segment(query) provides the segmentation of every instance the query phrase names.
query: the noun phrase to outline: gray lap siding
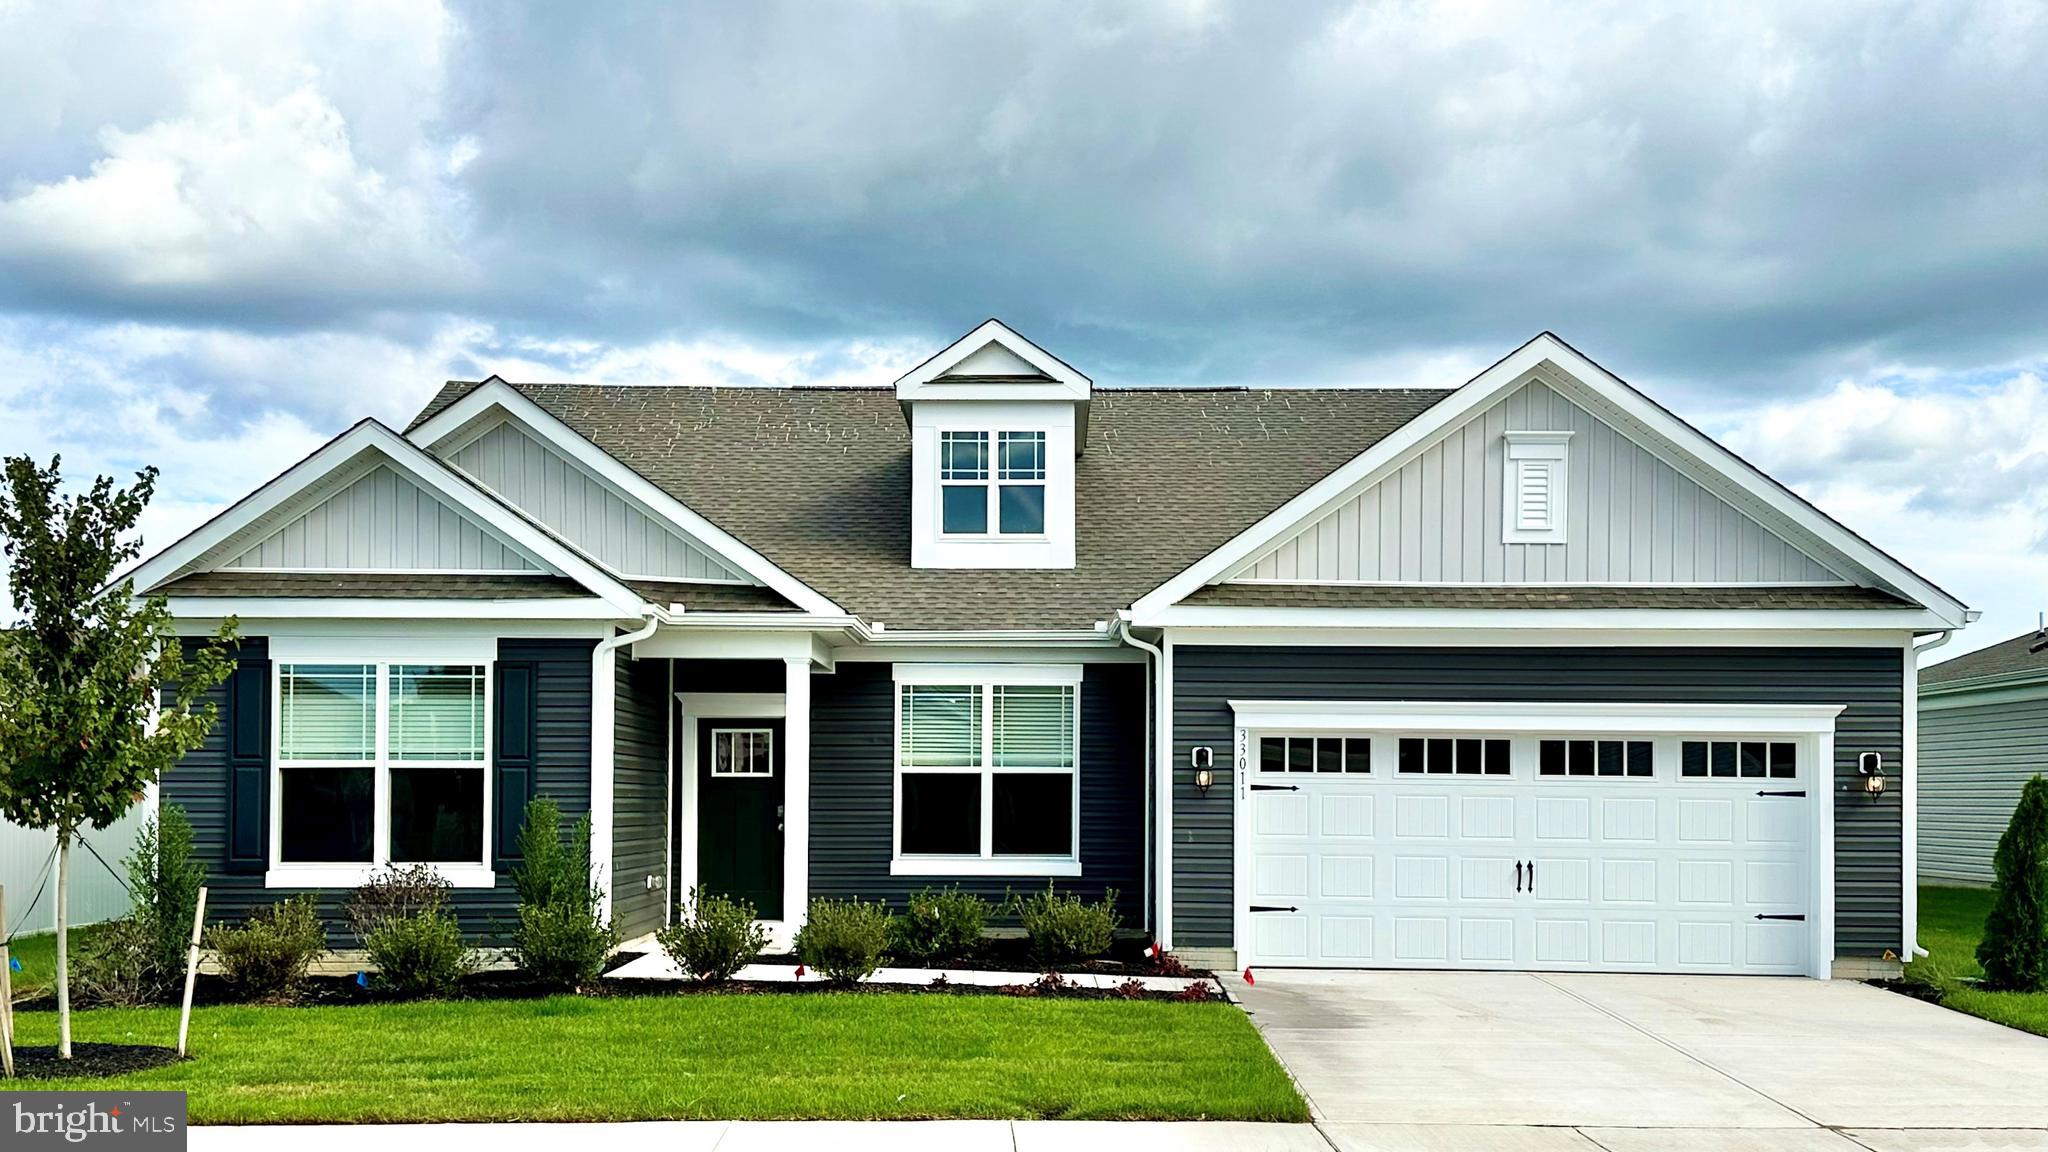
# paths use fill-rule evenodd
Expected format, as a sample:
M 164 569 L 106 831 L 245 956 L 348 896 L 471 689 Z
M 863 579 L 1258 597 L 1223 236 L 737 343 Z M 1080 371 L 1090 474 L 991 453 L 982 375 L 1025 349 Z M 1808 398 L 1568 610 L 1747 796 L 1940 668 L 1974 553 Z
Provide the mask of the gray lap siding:
M 1175 646 L 1173 652 L 1173 937 L 1179 947 L 1232 947 L 1232 699 L 1356 699 L 1845 704 L 1837 721 L 1834 764 L 1836 947 L 1841 956 L 1876 956 L 1898 948 L 1902 934 L 1902 802 L 1896 790 L 1874 801 L 1861 794 L 1856 755 L 1876 750 L 1894 767 L 1902 755 L 1903 656 L 1900 648 L 1395 648 Z M 1217 786 L 1205 798 L 1193 792 L 1189 754 L 1197 745 L 1216 749 Z
M 357 946 L 343 912 L 348 889 L 266 888 L 262 871 L 230 872 L 227 851 L 228 785 L 226 686 L 209 694 L 222 716 L 200 747 L 182 758 L 161 780 L 160 801 L 184 808 L 193 825 L 196 855 L 208 866 L 208 923 L 239 922 L 255 909 L 307 891 L 317 896 L 332 948 Z M 589 810 L 591 640 L 507 640 L 500 642 L 499 659 L 533 660 L 537 664 L 535 794 L 553 796 L 562 808 L 567 826 Z M 509 874 L 501 870 L 492 889 L 457 889 L 452 896 L 464 932 L 478 939 L 497 939 L 516 918 L 517 900 Z M 261 659 L 267 650 L 263 637 L 243 640 L 244 655 Z
M 879 899 L 899 907 L 917 888 L 954 885 L 999 901 L 1007 890 L 1043 889 L 1045 880 L 1024 877 L 892 876 L 894 683 L 888 663 L 841 662 L 836 672 L 812 678 L 810 889 L 814 897 Z M 1080 850 L 1084 875 L 1056 882 L 1058 888 L 1094 900 L 1113 887 L 1125 929 L 1143 926 L 1144 667 L 1136 664 L 1090 664 L 1085 669 L 1080 702 Z

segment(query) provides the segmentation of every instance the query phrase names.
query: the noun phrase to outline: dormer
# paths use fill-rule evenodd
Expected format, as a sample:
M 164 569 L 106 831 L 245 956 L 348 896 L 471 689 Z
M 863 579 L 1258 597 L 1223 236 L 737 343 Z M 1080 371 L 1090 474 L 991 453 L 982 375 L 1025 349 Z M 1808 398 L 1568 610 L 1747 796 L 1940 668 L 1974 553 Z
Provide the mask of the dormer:
M 896 381 L 896 392 L 910 427 L 912 440 L 911 563 L 913 568 L 1016 569 L 1073 569 L 1075 562 L 1075 461 L 1085 440 L 1091 380 L 992 318 Z

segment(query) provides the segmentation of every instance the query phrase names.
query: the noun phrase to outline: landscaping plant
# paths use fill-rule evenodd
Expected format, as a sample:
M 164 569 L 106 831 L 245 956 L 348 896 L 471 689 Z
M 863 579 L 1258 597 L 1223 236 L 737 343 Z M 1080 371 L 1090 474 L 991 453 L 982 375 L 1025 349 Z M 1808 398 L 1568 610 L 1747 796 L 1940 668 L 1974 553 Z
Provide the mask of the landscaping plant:
M 529 802 L 518 838 L 521 860 L 513 871 L 513 882 L 521 901 L 512 946 L 520 967 L 540 982 L 556 987 L 579 988 L 594 981 L 618 943 L 617 935 L 600 914 L 602 892 L 591 872 L 590 819 L 582 816 L 566 841 L 560 833 L 561 810 L 551 797 L 539 797 Z
M 890 920 L 886 905 L 879 902 L 869 903 L 858 900 L 837 901 L 819 898 L 811 901 L 806 922 L 796 933 L 795 950 L 800 962 L 833 985 L 850 986 L 872 974 L 889 961 L 886 953 Z
M 889 951 L 896 959 L 926 964 L 937 961 L 969 958 L 981 947 L 985 924 L 990 911 L 989 901 L 955 887 L 936 889 L 927 887 L 911 896 L 904 911 L 892 917 L 890 922 Z
M 1050 967 L 1107 954 L 1120 920 L 1114 909 L 1116 890 L 1106 890 L 1102 903 L 1090 904 L 1073 895 L 1057 893 L 1049 882 L 1045 891 L 1010 899 L 1012 910 L 1021 922 L 1029 941 L 1032 957 L 1041 965 Z
M 149 1003 L 156 999 L 159 991 L 153 970 L 153 936 L 138 916 L 130 916 L 100 923 L 90 934 L 81 934 L 73 956 L 75 1001 L 91 1004 L 131 1006 Z
M 383 868 L 353 892 L 346 908 L 348 920 L 377 970 L 372 982 L 377 991 L 403 999 L 451 994 L 461 979 L 479 968 L 478 956 L 464 939 L 457 919 L 450 908 L 451 884 L 428 864 Z
M 708 984 L 723 983 L 758 956 L 769 942 L 766 931 L 756 920 L 756 910 L 749 901 L 732 899 L 697 888 L 691 891 L 675 922 L 656 933 L 657 942 L 678 968 L 698 982 Z
M 1986 986 L 2002 991 L 2048 991 L 2048 779 L 2038 774 L 2025 785 L 2006 832 L 2002 835 L 1994 856 L 1994 898 L 1977 951 Z
M 231 990 L 241 999 L 256 1001 L 287 1001 L 296 997 L 312 961 L 325 949 L 325 934 L 313 895 L 303 894 L 252 912 L 241 926 L 215 925 L 207 929 L 204 942 L 215 954 L 222 974 Z
M 184 809 L 174 804 L 162 804 L 158 813 L 145 821 L 138 833 L 133 853 L 123 861 L 134 903 L 133 916 L 146 953 L 141 992 L 147 1000 L 168 1000 L 182 983 L 200 888 L 206 883 L 206 867 L 194 851 L 193 830 Z
M 0 816 L 26 827 L 54 830 L 56 841 L 56 983 L 59 1055 L 70 1059 L 69 908 L 71 846 L 84 829 L 105 829 L 142 798 L 146 786 L 202 742 L 217 712 L 206 696 L 232 672 L 231 660 L 221 643 L 183 647 L 162 594 L 136 600 L 130 580 L 113 581 L 113 574 L 140 553 L 141 541 L 133 530 L 154 489 L 156 469 L 142 470 L 132 488 L 116 489 L 110 477 L 98 477 L 87 490 L 64 497 L 57 457 L 44 469 L 28 456 L 4 460 L 5 486 L 0 488 L 0 536 L 8 560 L 7 583 L 17 622 L 0 640 Z M 233 639 L 236 625 L 229 618 L 216 635 L 223 642 Z

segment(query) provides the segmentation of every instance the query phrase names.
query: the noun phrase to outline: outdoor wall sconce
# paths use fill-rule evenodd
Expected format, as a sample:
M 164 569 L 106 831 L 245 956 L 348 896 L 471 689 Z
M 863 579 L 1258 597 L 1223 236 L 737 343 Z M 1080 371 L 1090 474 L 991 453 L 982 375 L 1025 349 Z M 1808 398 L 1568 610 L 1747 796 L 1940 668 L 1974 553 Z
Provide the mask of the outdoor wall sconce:
M 1863 792 L 1874 799 L 1881 796 L 1886 792 L 1886 782 L 1881 753 L 1873 752 L 1866 752 L 1859 755 L 1859 771 L 1864 777 Z
M 1214 783 L 1213 760 L 1213 748 L 1202 746 L 1191 750 L 1191 763 L 1194 769 L 1193 783 L 1198 793 L 1205 797 Z

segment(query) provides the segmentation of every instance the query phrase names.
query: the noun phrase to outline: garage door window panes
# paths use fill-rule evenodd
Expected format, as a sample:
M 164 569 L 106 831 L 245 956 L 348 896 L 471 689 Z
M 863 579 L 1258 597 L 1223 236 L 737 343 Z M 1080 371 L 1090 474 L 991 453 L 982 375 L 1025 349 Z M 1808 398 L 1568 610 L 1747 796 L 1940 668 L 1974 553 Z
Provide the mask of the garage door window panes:
M 1260 771 L 1269 773 L 1367 774 L 1371 769 L 1371 740 L 1363 737 L 1266 736 L 1260 740 Z
M 1649 778 L 1654 775 L 1652 742 L 1648 741 L 1545 739 L 1539 743 L 1538 775 L 1542 777 L 1572 777 Z
M 1429 737 L 1402 737 L 1398 743 L 1398 773 L 1421 775 L 1465 775 L 1506 776 L 1510 774 L 1510 740 L 1502 739 Z
M 1749 778 L 1794 779 L 1797 775 L 1796 743 L 1784 741 L 1732 740 L 1726 741 L 1687 740 L 1681 746 L 1681 777 L 1700 779 L 1728 779 Z

